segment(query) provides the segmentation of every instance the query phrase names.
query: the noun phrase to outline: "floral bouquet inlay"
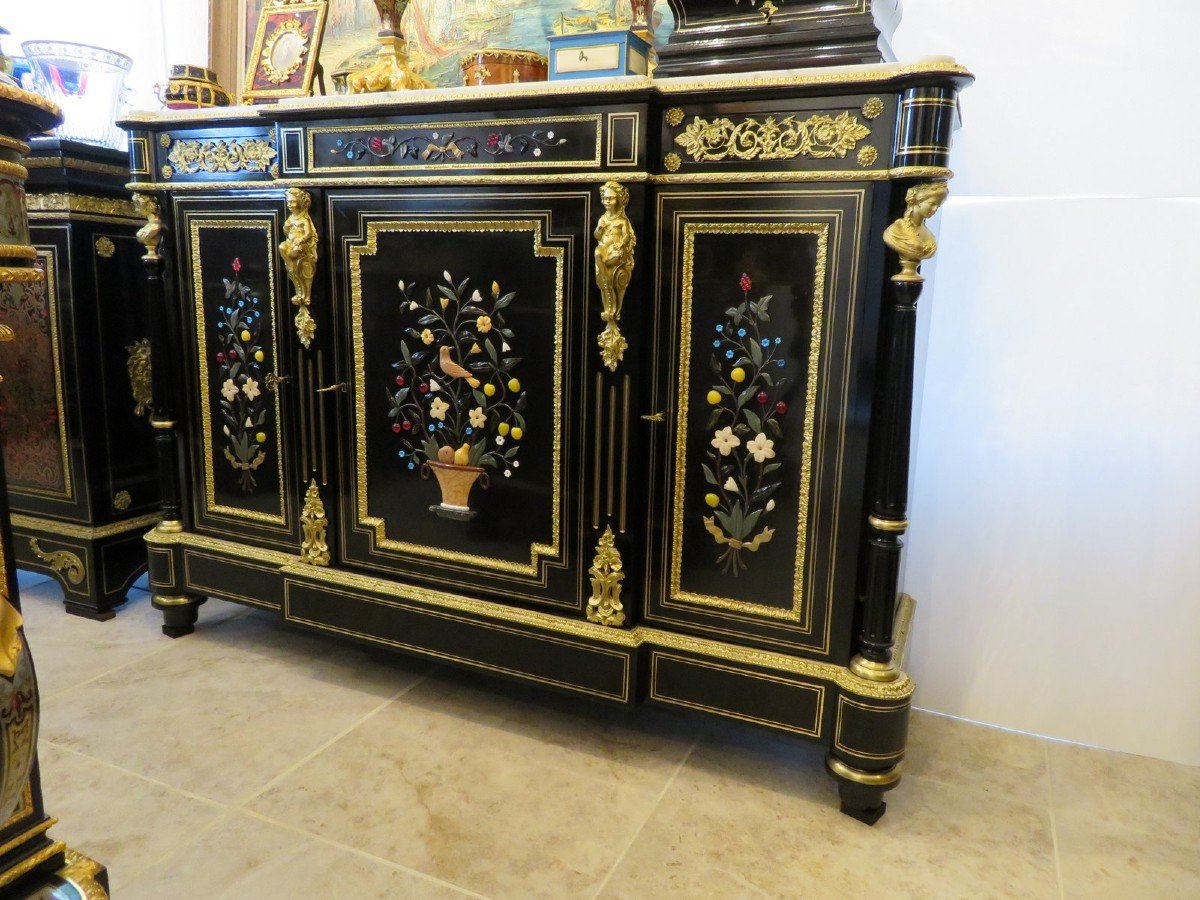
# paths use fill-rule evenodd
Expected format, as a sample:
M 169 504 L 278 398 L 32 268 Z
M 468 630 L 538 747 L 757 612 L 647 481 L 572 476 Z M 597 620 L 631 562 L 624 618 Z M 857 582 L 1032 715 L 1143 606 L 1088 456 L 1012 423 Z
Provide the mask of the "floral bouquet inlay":
M 233 259 L 233 279 L 224 278 L 226 306 L 218 307 L 217 328 L 220 348 L 215 357 L 220 383 L 220 407 L 226 444 L 222 454 L 240 474 L 239 483 L 242 490 L 250 494 L 256 486 L 254 473 L 266 461 L 268 433 L 265 429 L 267 409 L 262 368 L 267 354 L 261 341 L 262 317 L 258 298 L 240 279 L 241 259 Z
M 509 478 L 520 463 L 518 455 L 527 427 L 524 415 L 527 395 L 514 373 L 521 361 L 508 342 L 515 338 L 502 313 L 516 298 L 513 292 L 503 294 L 495 281 L 488 296 L 470 288 L 470 278 L 456 284 L 448 271 L 436 291 L 426 289 L 422 297 L 416 285 L 399 282 L 406 327 L 400 343 L 401 359 L 393 363 L 394 379 L 387 392 L 391 429 L 399 438 L 398 457 L 408 470 L 419 470 L 423 477 L 436 476 L 443 500 L 429 509 L 446 518 L 466 520 L 476 515 L 470 504 L 471 491 L 477 482 L 487 490 L 491 471 Z
M 787 415 L 788 405 L 781 397 L 788 380 L 781 374 L 787 360 L 778 357 L 783 339 L 767 334 L 763 328 L 770 323 L 769 308 L 771 295 L 751 300 L 752 278 L 744 273 L 738 283 L 744 300 L 726 310 L 726 320 L 716 325 L 710 362 L 713 381 L 705 399 L 711 408 L 706 430 L 711 436 L 702 473 L 710 489 L 703 499 L 713 515 L 703 517 L 705 529 L 722 549 L 718 559 L 726 573 L 736 575 L 747 568 L 744 554 L 755 552 L 774 537 L 774 529 L 764 523 L 777 506 L 773 496 L 780 486 L 780 462 L 776 461 L 776 443 L 783 440 L 782 418 Z

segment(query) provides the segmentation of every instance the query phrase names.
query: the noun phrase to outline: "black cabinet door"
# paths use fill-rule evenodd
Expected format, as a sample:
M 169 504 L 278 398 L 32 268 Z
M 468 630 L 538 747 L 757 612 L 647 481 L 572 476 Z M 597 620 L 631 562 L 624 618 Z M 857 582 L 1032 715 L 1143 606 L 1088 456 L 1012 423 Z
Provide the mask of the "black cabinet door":
M 290 317 L 289 287 L 277 250 L 287 212 L 281 193 L 268 196 L 185 197 L 176 200 L 177 251 L 182 262 L 178 268 L 183 287 L 184 402 L 191 407 L 189 443 L 193 524 L 197 531 L 292 550 L 299 549 L 298 502 L 300 478 L 289 435 L 295 430 L 294 388 L 291 382 L 275 383 L 293 370 L 299 349 Z
M 374 193 L 363 190 L 331 191 L 326 197 L 335 283 L 339 378 L 349 389 L 338 397 L 338 446 L 342 450 L 338 546 L 343 563 L 453 591 L 550 607 L 580 616 L 590 593 L 583 548 L 596 540 L 591 521 L 584 518 L 593 485 L 583 444 L 595 439 L 585 419 L 594 399 L 599 362 L 594 333 L 601 327 L 591 270 L 591 233 L 602 210 L 596 185 L 550 189 L 486 187 L 422 188 Z
M 649 494 L 657 512 L 647 543 L 646 620 L 702 634 L 834 657 L 846 650 L 855 604 L 856 548 L 861 528 L 870 380 L 879 302 L 868 300 L 873 274 L 864 272 L 873 187 L 765 185 L 748 188 L 663 189 L 657 196 L 656 378 L 653 390 L 656 407 L 670 411 L 655 432 L 652 453 L 667 463 L 653 473 Z

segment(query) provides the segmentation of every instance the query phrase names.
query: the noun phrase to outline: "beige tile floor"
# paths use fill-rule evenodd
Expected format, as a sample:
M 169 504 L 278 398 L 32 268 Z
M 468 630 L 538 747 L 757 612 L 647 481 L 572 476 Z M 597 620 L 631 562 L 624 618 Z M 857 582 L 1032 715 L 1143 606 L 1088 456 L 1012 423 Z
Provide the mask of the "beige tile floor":
M 306 635 L 264 613 L 214 601 L 203 607 L 198 632 L 177 642 L 163 638 L 147 594 L 136 590 L 113 622 L 95 623 L 64 615 L 58 585 L 23 573 L 22 601 L 43 694 L 41 758 L 47 809 L 61 820 L 52 834 L 109 865 L 116 900 L 192 898 L 627 897 L 1020 897 L 1200 898 L 1200 769 L 1055 743 L 921 713 L 914 719 L 907 773 L 880 825 L 870 829 L 837 813 L 834 788 L 824 773 L 819 750 L 765 733 L 651 709 L 631 711 L 560 696 Z

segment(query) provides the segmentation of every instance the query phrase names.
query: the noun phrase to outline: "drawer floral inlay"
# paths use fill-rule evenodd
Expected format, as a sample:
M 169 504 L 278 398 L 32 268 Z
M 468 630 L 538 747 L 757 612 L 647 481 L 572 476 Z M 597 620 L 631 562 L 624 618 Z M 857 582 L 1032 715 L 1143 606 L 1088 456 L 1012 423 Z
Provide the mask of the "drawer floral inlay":
M 458 136 L 454 133 L 433 132 L 428 135 L 414 135 L 401 139 L 394 135 L 387 136 L 377 135 L 349 140 L 338 138 L 329 152 L 339 154 L 350 160 L 360 160 L 368 155 L 381 159 L 417 159 L 436 162 L 480 158 L 481 153 L 496 157 L 507 155 L 541 157 L 545 149 L 566 144 L 567 138 L 556 137 L 554 131 L 535 130 L 528 133 L 492 132 L 482 141 L 470 136 Z

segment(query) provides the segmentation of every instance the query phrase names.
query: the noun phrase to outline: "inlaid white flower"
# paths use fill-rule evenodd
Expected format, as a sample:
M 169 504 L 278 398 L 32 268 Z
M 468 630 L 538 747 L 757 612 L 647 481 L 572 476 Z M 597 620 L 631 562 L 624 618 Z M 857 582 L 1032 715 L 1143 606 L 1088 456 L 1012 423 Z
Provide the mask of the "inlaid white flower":
M 727 426 L 715 433 L 710 445 L 717 449 L 722 456 L 727 456 L 737 447 L 741 445 L 741 441 L 733 432 L 732 428 Z
M 257 381 L 251 378 L 246 381 L 242 388 L 242 390 L 250 401 L 258 397 L 261 392 Z
M 726 481 L 723 486 L 724 490 L 731 492 L 735 492 L 738 490 L 738 486 L 732 476 L 726 479 Z
M 772 512 L 776 507 L 776 503 L 773 499 L 769 500 L 765 508 L 766 513 Z
M 763 463 L 767 460 L 775 457 L 775 453 L 773 449 L 773 441 L 767 438 L 764 433 L 759 433 L 757 436 L 747 443 L 747 449 L 753 456 L 756 462 Z
M 469 410 L 469 417 L 470 423 L 473 428 L 483 428 L 486 423 L 486 415 L 484 411 L 480 406 Z
M 433 418 L 444 421 L 446 413 L 450 409 L 450 405 L 440 397 L 436 397 L 430 407 L 430 414 Z
M 232 379 L 227 379 L 222 386 L 221 391 L 222 396 L 228 401 L 231 402 L 238 396 L 239 389 Z

